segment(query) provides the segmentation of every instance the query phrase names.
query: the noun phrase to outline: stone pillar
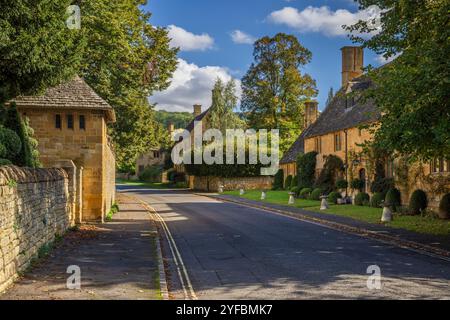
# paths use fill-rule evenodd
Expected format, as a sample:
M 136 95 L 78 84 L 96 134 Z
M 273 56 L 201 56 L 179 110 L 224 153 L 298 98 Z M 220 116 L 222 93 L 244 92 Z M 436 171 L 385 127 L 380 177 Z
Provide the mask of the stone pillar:
M 76 206 L 77 184 L 77 169 L 75 165 L 72 160 L 60 160 L 55 162 L 54 167 L 64 169 L 68 176 L 68 204 L 70 207 L 70 220 L 69 222 L 71 226 L 77 223 L 76 218 L 76 213 L 77 209 Z

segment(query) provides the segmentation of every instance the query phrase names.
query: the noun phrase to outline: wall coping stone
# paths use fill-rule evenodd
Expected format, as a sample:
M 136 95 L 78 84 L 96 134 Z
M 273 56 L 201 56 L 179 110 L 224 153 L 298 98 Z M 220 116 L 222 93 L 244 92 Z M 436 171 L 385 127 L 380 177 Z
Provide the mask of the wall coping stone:
M 19 167 L 11 165 L 0 167 L 0 186 L 4 186 L 8 185 L 9 181 L 14 181 L 19 184 L 34 183 L 54 181 L 63 180 L 68 178 L 68 175 L 64 169 L 58 168 L 35 168 Z

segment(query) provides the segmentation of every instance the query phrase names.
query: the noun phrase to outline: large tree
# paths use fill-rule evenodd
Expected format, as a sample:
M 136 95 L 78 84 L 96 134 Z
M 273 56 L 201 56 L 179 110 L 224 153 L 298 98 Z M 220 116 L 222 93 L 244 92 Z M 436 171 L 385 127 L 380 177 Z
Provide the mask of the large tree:
M 242 80 L 243 93 L 241 107 L 248 121 L 249 126 L 256 129 L 280 129 L 280 148 L 282 153 L 288 149 L 301 132 L 303 125 L 304 102 L 317 94 L 315 81 L 307 74 L 300 71 L 303 66 L 310 62 L 312 55 L 310 51 L 301 45 L 295 36 L 280 33 L 271 38 L 267 36 L 255 41 L 253 55 L 255 60 Z
M 39 2 L 28 0 L 15 0 L 13 1 L 2 1 L 0 9 L 0 103 L 5 102 L 21 94 L 28 95 L 41 92 L 47 88 L 72 77 L 78 71 L 83 45 L 83 41 L 80 30 L 70 29 L 66 26 L 66 9 L 71 4 L 72 0 L 48 0 Z
M 83 59 L 81 74 L 96 91 L 114 107 L 118 119 L 112 129 L 111 134 L 116 145 L 116 152 L 119 168 L 128 169 L 132 168 L 137 156 L 152 147 L 156 147 L 160 144 L 159 125 L 155 120 L 152 107 L 149 103 L 147 97 L 157 90 L 163 90 L 169 86 L 172 74 L 176 67 L 176 56 L 178 49 L 172 49 L 169 44 L 170 40 L 166 29 L 152 26 L 149 22 L 151 14 L 143 11 L 140 7 L 147 2 L 143 0 L 124 0 L 120 1 L 100 0 L 85 0 L 80 3 L 82 22 L 82 27 L 87 44 Z
M 385 0 L 358 0 L 362 9 L 376 4 L 382 11 L 378 25 L 372 21 L 360 21 L 346 29 L 361 33 L 376 32 L 370 37 L 352 36 L 353 40 L 362 44 L 388 59 L 397 58 L 381 68 L 369 70 L 369 74 L 376 84 L 373 90 L 370 90 L 368 95 L 374 99 L 382 114 L 380 124 L 376 128 L 374 140 L 375 145 L 391 152 L 407 155 L 414 159 L 426 160 L 435 157 L 442 157 L 450 158 L 450 74 L 450 41 L 450 27 L 449 22 L 450 2 L 445 0 L 427 0 L 407 1 Z

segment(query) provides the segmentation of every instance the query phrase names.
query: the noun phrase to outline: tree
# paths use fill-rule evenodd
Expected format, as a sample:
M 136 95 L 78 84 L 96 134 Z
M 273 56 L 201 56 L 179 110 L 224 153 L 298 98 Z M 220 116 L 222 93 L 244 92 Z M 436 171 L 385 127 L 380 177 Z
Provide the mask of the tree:
M 19 95 L 29 95 L 41 92 L 49 86 L 53 86 L 64 80 L 71 78 L 78 71 L 83 45 L 83 39 L 79 30 L 69 29 L 66 25 L 66 8 L 73 2 L 69 0 L 56 0 L 40 1 L 38 5 L 35 1 L 21 0 L 2 1 L 0 15 L 0 103 L 5 102 Z
M 234 80 L 230 80 L 225 85 L 219 77 L 215 83 L 212 93 L 212 102 L 209 113 L 208 128 L 219 129 L 224 134 L 226 133 L 226 129 L 231 129 L 244 128 L 245 122 L 239 118 L 239 116 L 232 111 L 237 105 L 238 99 L 236 93 L 236 86 Z
M 148 97 L 154 91 L 166 89 L 169 85 L 172 74 L 176 68 L 176 57 L 178 49 L 170 47 L 167 29 L 152 26 L 149 22 L 151 14 L 142 11 L 141 7 L 146 2 L 141 0 L 126 0 L 120 1 L 98 0 L 88 0 L 83 2 L 81 6 L 82 18 L 82 28 L 87 44 L 83 57 L 83 64 L 81 70 L 81 74 L 100 96 L 113 106 L 117 116 L 117 120 L 110 133 L 116 145 L 116 155 L 119 168 L 129 168 L 133 166 L 137 156 L 150 148 L 159 146 L 161 137 L 156 134 L 161 130 L 160 124 L 155 121 L 152 107 L 148 101 Z
M 448 58 L 450 50 L 450 30 L 448 14 L 450 7 L 449 1 L 436 1 L 426 0 L 416 1 L 358 0 L 362 9 L 376 4 L 381 10 L 380 21 L 381 26 L 380 31 L 368 39 L 361 36 L 352 36 L 353 40 L 362 44 L 388 59 L 397 58 L 390 63 L 378 69 L 369 69 L 369 75 L 376 85 L 367 94 L 367 98 L 373 98 L 381 114 L 380 122 L 378 128 L 373 128 L 375 146 L 383 147 L 390 153 L 409 155 L 412 160 L 426 160 L 436 157 L 450 158 L 450 90 L 450 63 Z M 365 33 L 373 31 L 376 27 L 372 21 L 360 21 L 354 25 L 347 26 L 347 30 Z
M 280 148 L 282 153 L 288 149 L 300 133 L 303 126 L 304 102 L 317 95 L 316 85 L 314 80 L 307 74 L 302 74 L 300 68 L 310 62 L 312 55 L 310 51 L 301 45 L 296 37 L 280 33 L 271 38 L 267 36 L 256 41 L 254 47 L 254 61 L 242 80 L 243 93 L 241 107 L 248 120 L 249 126 L 256 129 L 280 129 Z
M 330 102 L 331 102 L 334 96 L 333 87 L 330 87 L 327 98 L 326 102 L 326 106 L 328 106 Z

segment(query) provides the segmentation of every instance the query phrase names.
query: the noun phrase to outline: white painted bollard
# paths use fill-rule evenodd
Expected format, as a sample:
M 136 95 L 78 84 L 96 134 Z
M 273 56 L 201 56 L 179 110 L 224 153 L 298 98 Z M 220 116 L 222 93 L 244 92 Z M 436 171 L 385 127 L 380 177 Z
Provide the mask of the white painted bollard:
M 218 193 L 223 193 L 223 186 L 221 185 L 219 185 L 218 189 Z
M 388 222 L 392 221 L 392 212 L 389 205 L 384 203 L 383 206 L 383 210 L 381 220 L 383 222 Z
M 266 198 L 266 191 L 262 191 L 261 196 L 261 200 L 265 200 Z
M 320 197 L 321 199 L 321 203 L 320 210 L 325 210 L 329 209 L 329 206 L 327 200 L 327 196 L 322 196 Z
M 293 192 L 289 192 L 289 197 L 288 204 L 294 204 L 295 202 L 295 197 L 294 199 L 295 193 Z
M 244 195 L 245 192 L 244 189 L 241 188 L 239 193 L 241 196 Z

